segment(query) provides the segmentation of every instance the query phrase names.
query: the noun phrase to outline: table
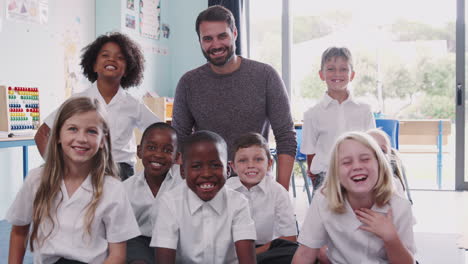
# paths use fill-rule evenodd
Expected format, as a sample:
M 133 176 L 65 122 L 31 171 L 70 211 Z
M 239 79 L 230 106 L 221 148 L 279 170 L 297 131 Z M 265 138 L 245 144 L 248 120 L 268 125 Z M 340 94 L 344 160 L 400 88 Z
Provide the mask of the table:
M 23 149 L 23 178 L 25 178 L 28 172 L 28 146 L 35 145 L 34 137 L 14 137 L 10 138 L 0 138 L 0 148 L 20 147 L 20 145 Z

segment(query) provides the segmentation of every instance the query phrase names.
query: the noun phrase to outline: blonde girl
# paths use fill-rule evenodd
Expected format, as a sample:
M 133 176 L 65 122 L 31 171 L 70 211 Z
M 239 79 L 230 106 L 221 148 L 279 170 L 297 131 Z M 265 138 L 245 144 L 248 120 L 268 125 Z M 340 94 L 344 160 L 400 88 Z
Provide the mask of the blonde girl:
M 31 170 L 16 198 L 9 210 L 6 218 L 13 225 L 10 238 L 9 263 L 22 263 L 31 226 L 29 245 L 34 254 L 34 262 L 46 264 L 51 263 L 124 263 L 126 240 L 139 235 L 139 230 L 122 184 L 116 176 L 117 172 L 112 156 L 109 130 L 105 117 L 105 113 L 98 100 L 85 97 L 75 97 L 66 101 L 61 107 L 56 118 L 47 147 L 45 165 L 42 167 Z
M 300 232 L 299 239 L 300 245 L 293 259 L 293 263 L 315 263 L 321 247 L 328 245 L 328 257 L 332 263 L 414 263 L 414 257 L 415 249 L 413 231 L 413 218 L 409 201 L 394 194 L 391 168 L 382 151 L 374 139 L 364 132 L 349 132 L 341 136 L 337 141 L 333 149 L 327 178 L 323 189 L 314 197 Z

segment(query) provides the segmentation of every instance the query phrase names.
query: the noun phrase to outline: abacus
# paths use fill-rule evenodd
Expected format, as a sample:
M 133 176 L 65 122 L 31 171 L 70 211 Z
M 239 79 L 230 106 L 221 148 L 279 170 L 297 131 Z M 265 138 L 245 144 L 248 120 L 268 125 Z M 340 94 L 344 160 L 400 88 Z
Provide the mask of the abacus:
M 39 128 L 40 124 L 39 99 L 39 89 L 35 87 L 27 87 L 5 86 L 0 86 L 0 131 L 5 131 L 13 134 L 18 133 L 36 130 Z

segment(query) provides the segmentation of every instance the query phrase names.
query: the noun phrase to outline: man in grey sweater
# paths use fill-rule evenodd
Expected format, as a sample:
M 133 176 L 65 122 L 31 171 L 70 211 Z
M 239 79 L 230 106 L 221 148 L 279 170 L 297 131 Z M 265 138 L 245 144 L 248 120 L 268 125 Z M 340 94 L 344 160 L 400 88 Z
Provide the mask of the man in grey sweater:
M 292 119 L 288 97 L 283 83 L 276 71 L 269 65 L 244 58 L 235 54 L 235 41 L 237 37 L 237 31 L 232 13 L 224 7 L 218 6 L 212 6 L 199 14 L 196 23 L 196 30 L 199 38 L 202 51 L 209 63 L 186 73 L 181 77 L 176 90 L 174 103 L 172 124 L 177 131 L 179 141 L 183 144 L 185 138 L 195 130 L 208 130 L 218 133 L 226 140 L 229 150 L 229 161 L 233 157 L 231 152 L 233 141 L 244 133 L 255 132 L 262 134 L 268 140 L 270 123 L 275 137 L 278 156 L 278 182 L 288 189 L 297 146 L 294 125 Z

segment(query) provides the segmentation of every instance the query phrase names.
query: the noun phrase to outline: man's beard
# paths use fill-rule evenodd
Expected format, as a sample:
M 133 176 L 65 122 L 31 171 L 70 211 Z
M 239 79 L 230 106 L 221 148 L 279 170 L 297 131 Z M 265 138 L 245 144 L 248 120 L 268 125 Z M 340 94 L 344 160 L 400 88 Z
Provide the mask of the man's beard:
M 206 51 L 202 49 L 202 52 L 205 58 L 212 64 L 216 66 L 222 66 L 224 65 L 232 59 L 234 55 L 234 49 L 233 45 L 232 45 L 228 47 L 224 47 L 216 49 L 211 49 L 207 52 Z M 225 49 L 227 52 L 225 56 L 223 57 L 219 57 L 215 59 L 211 58 L 209 53 L 212 53 L 213 51 L 214 50 L 218 50 L 221 49 Z

